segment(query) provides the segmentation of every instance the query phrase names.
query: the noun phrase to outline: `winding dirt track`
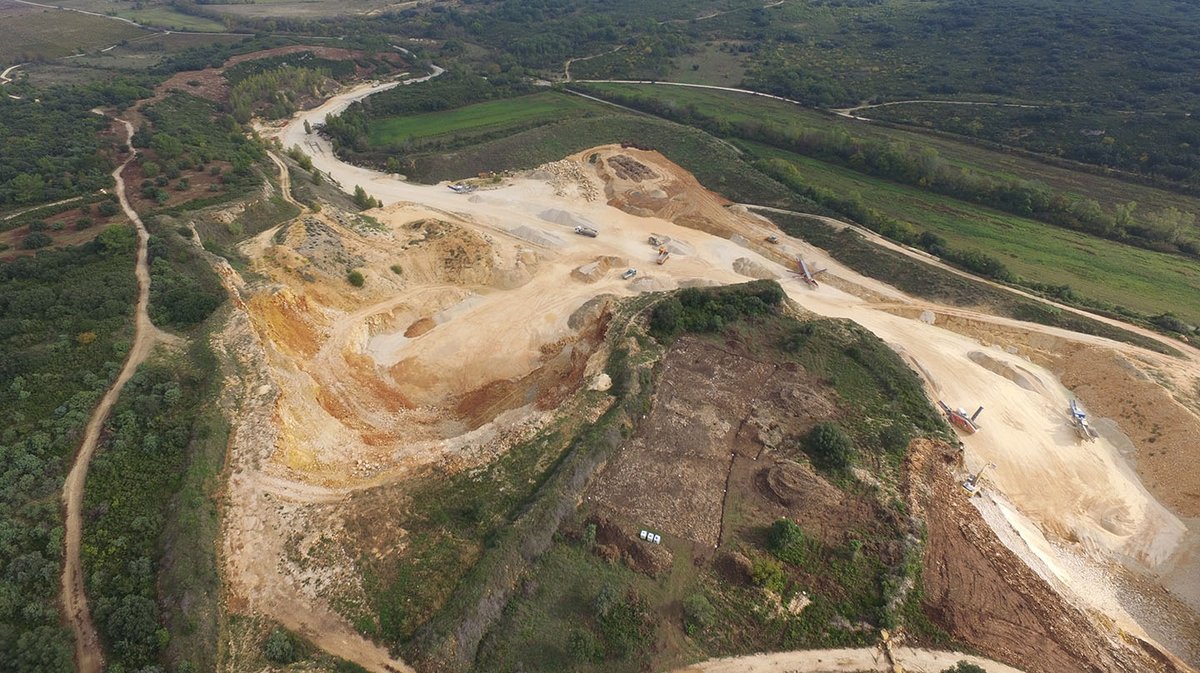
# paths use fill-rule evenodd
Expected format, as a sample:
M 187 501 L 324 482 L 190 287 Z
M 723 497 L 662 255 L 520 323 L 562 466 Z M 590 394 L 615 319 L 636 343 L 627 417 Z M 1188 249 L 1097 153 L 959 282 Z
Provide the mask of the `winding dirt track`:
M 290 175 L 289 169 L 279 156 L 274 151 L 268 151 L 267 154 L 271 160 L 276 166 L 279 172 L 280 189 L 282 198 L 289 203 L 295 205 L 303 210 L 308 210 L 305 206 L 294 199 L 291 192 Z
M 894 670 L 881 648 L 806 650 L 714 659 L 678 669 L 673 673 L 853 673 L 872 672 L 887 673 Z M 991 660 L 955 652 L 915 649 L 900 647 L 892 650 L 892 657 L 900 670 L 919 671 L 938 671 L 950 668 L 961 660 L 985 667 L 990 673 L 1022 673 L 1019 669 Z
M 122 170 L 138 155 L 134 150 L 113 173 L 118 197 L 125 214 L 135 224 L 138 240 L 135 273 L 138 284 L 138 297 L 135 312 L 135 332 L 133 342 L 124 365 L 117 378 L 96 407 L 86 427 L 84 438 L 64 485 L 63 498 L 65 510 L 65 560 L 62 578 L 63 610 L 75 639 L 75 655 L 78 673 L 100 673 L 103 669 L 103 652 L 88 606 L 80 557 L 82 526 L 82 501 L 88 468 L 103 426 L 123 388 L 149 354 L 157 342 L 167 336 L 153 325 L 148 314 L 150 280 L 147 260 L 148 232 L 126 197 Z M 126 128 L 126 142 L 130 142 L 133 134 L 132 124 L 123 120 L 119 120 Z

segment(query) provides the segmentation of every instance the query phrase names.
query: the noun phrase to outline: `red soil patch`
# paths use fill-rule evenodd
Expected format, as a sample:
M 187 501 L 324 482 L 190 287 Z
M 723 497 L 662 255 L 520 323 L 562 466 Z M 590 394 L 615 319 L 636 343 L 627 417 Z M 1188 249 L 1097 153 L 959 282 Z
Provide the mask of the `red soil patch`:
M 430 318 L 426 317 L 415 321 L 408 327 L 404 333 L 404 337 L 411 338 L 418 337 L 432 330 L 438 324 Z
M 221 67 L 176 73 L 156 87 L 153 97 L 137 102 L 137 108 L 160 101 L 172 92 L 183 92 L 215 102 L 224 102 L 229 98 L 229 83 L 223 75 L 225 70 L 239 63 L 293 53 L 310 52 L 319 57 L 331 60 L 351 60 L 368 56 L 366 52 L 341 48 L 303 45 L 289 45 L 231 57 Z M 400 54 L 383 52 L 375 55 L 399 68 L 407 62 Z M 372 69 L 357 67 L 355 77 L 360 78 L 371 74 Z

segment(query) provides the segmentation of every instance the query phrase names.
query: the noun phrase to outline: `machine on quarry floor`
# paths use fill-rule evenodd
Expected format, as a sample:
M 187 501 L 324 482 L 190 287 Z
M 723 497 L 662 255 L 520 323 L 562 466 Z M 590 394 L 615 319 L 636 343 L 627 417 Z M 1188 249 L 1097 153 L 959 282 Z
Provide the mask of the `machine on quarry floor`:
M 983 410 L 981 405 L 973 414 L 969 415 L 964 409 L 960 408 L 955 409 L 950 407 L 944 402 L 939 400 L 938 404 L 949 421 L 953 425 L 966 434 L 973 434 L 982 428 L 977 422 L 977 420 Z

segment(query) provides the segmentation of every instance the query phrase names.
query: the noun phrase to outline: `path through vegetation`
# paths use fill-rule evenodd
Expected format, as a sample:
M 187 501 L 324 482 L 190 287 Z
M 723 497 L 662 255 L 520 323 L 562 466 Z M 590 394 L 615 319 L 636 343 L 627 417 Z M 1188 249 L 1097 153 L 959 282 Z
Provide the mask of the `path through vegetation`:
M 78 673 L 101 673 L 103 669 L 103 652 L 88 606 L 80 554 L 82 530 L 82 501 L 88 468 L 104 424 L 125 385 L 158 342 L 172 338 L 154 327 L 148 313 L 150 282 L 148 266 L 148 233 L 142 221 L 127 199 L 122 171 L 138 154 L 132 150 L 128 157 L 113 173 L 116 184 L 115 189 L 124 212 L 136 228 L 138 242 L 135 272 L 138 284 L 138 296 L 135 313 L 135 330 L 133 342 L 124 365 L 117 378 L 96 407 L 86 427 L 83 441 L 64 485 L 63 498 L 65 510 L 65 560 L 62 578 L 63 608 L 74 637 Z M 128 121 L 118 120 L 125 126 L 127 143 L 131 143 L 134 128 Z

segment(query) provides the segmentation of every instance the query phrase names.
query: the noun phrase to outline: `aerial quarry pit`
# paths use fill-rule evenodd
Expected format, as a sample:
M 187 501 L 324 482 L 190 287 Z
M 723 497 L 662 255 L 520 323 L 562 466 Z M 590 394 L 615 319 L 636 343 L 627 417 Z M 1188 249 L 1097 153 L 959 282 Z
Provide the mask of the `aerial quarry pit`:
M 963 439 L 962 455 L 923 458 L 926 492 L 954 500 L 930 531 L 963 529 L 966 548 L 933 544 L 935 554 L 971 557 L 925 570 L 950 600 L 961 590 L 965 603 L 945 610 L 978 653 L 1032 670 L 1187 670 L 1200 663 L 1200 460 L 1193 446 L 1200 433 L 1200 354 L 1186 346 L 1181 359 L 1106 340 L 919 300 L 843 267 L 818 249 L 782 234 L 768 219 L 715 195 L 657 152 L 614 146 L 593 148 L 536 170 L 462 191 L 413 183 L 339 161 L 326 141 L 303 130 L 371 90 L 361 86 L 264 133 L 309 153 L 315 166 L 348 191 L 359 185 L 385 205 L 356 216 L 325 208 L 268 231 L 242 245 L 252 273 L 225 272 L 238 306 L 221 337 L 222 349 L 242 366 L 230 375 L 237 402 L 224 536 L 226 572 L 233 610 L 263 614 L 375 672 L 409 668 L 360 636 L 329 599 L 362 591 L 350 551 L 317 554 L 320 539 L 341 539 L 348 520 L 343 508 L 355 494 L 432 470 L 454 472 L 477 467 L 543 428 L 578 390 L 602 384 L 604 336 L 614 302 L 645 293 L 774 277 L 803 312 L 855 321 L 895 349 L 924 380 L 930 399 L 970 409 L 983 406 L 979 432 Z M 1071 628 L 1091 629 L 1088 643 L 1107 643 L 1108 650 L 1073 662 L 1050 654 L 1038 662 L 1021 643 L 1038 630 L 1021 610 L 1068 615 Z M 1069 402 L 1076 397 L 1091 414 L 1098 439 L 1081 442 L 1070 424 Z M 1004 577 L 1029 594 L 1009 601 L 971 586 Z M 815 291 L 795 272 L 797 258 L 827 269 Z M 955 486 L 987 465 L 977 498 Z M 650 236 L 666 242 L 670 258 L 660 265 Z M 962 575 L 961 564 L 979 561 L 993 569 Z M 361 288 L 346 282 L 350 269 L 363 274 Z M 575 234 L 576 226 L 596 229 L 597 236 Z M 388 544 L 404 546 L 403 530 Z

